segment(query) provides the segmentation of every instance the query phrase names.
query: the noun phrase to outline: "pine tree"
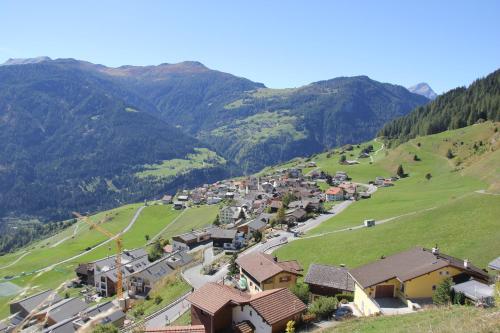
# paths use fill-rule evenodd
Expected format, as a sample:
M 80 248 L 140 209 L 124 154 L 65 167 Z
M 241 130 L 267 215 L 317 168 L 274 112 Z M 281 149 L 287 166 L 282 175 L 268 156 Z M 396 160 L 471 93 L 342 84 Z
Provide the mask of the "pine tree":
M 451 303 L 451 290 L 452 282 L 451 278 L 446 278 L 438 285 L 433 296 L 433 300 L 434 304 L 441 305 L 446 305 L 450 303 Z
M 396 171 L 398 177 L 402 178 L 406 177 L 405 176 L 404 170 L 402 164 L 400 164 L 397 169 L 397 173 Z

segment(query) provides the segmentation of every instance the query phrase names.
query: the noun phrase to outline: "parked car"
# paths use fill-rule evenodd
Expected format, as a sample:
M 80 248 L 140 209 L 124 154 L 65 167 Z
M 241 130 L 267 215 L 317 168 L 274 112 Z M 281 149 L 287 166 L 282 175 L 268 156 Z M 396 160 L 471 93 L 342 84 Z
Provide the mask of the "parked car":
M 338 321 L 344 320 L 352 317 L 353 316 L 353 312 L 351 308 L 346 306 L 341 306 L 343 307 L 338 308 L 335 313 L 334 315 L 334 319 Z

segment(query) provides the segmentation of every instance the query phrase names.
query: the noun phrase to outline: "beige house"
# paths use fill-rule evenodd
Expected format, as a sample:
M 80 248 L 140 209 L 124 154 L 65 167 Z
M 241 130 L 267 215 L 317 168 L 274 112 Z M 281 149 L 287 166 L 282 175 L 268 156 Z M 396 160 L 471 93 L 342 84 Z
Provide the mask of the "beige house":
M 287 288 L 295 284 L 298 278 L 301 274 L 302 268 L 297 261 L 279 261 L 276 257 L 260 252 L 256 252 L 239 257 L 236 262 L 240 269 L 240 285 L 251 293 L 255 293 L 267 290 L 279 288 Z

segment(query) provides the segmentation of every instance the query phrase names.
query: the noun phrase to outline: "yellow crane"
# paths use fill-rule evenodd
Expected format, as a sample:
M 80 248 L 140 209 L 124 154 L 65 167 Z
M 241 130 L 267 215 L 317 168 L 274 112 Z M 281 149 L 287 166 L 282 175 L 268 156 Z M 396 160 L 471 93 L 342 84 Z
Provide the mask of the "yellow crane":
M 93 228 L 94 228 L 111 239 L 115 241 L 116 245 L 116 260 L 117 282 L 117 288 L 116 292 L 118 300 L 121 300 L 123 297 L 123 285 L 122 266 L 121 262 L 122 242 L 121 235 L 115 235 L 97 224 L 89 220 L 87 216 L 80 215 L 77 211 L 72 213 L 79 219 L 83 220 L 87 224 Z

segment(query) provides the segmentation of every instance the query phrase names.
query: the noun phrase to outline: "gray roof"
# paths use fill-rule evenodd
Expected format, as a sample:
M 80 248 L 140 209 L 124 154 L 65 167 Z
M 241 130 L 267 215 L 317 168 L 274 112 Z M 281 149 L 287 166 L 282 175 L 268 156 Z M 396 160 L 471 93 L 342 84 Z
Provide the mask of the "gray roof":
M 43 303 L 48 304 L 46 305 L 53 304 L 58 302 L 63 299 L 52 290 L 46 290 L 34 295 L 30 296 L 19 301 L 14 303 L 20 305 L 25 311 L 30 312 L 36 308 Z
M 168 264 L 167 257 L 158 260 L 141 269 L 141 270 L 132 274 L 135 276 L 140 275 L 145 279 L 153 283 L 157 281 L 163 277 L 173 272 L 172 268 Z
M 456 293 L 461 292 L 467 297 L 473 300 L 480 300 L 484 298 L 494 297 L 494 287 L 474 280 L 469 280 L 469 281 L 452 286 L 452 288 Z
M 146 250 L 143 248 L 137 248 L 139 249 L 127 250 L 122 251 L 122 264 L 133 261 L 134 260 L 148 255 Z M 114 256 L 109 256 L 105 258 L 100 259 L 93 262 L 95 266 L 99 270 L 105 267 L 110 268 L 114 268 L 116 264 L 116 255 L 112 255 Z
M 57 323 L 43 330 L 44 333 L 73 333 L 77 331 L 73 322 L 76 318 L 77 317 L 70 317 L 63 321 Z
M 236 237 L 237 231 L 237 230 L 224 229 L 220 228 L 213 228 L 211 231 L 211 238 L 216 238 L 233 239 Z
M 169 257 L 168 256 L 167 262 L 169 266 L 173 269 L 177 268 L 178 267 L 183 266 L 191 262 L 193 259 L 191 255 L 184 251 L 182 251 L 174 254 Z
M 253 220 L 248 223 L 248 227 L 251 229 L 258 230 L 260 230 L 266 227 L 267 225 L 267 224 L 257 219 L 256 219 L 254 220 Z
M 69 298 L 63 300 L 58 303 L 53 305 L 42 312 L 43 313 L 47 312 L 47 315 L 51 318 L 56 322 L 60 322 L 72 317 L 84 310 L 88 307 L 83 301 L 77 298 Z
M 119 308 L 114 305 L 111 300 L 107 302 L 97 305 L 84 311 L 89 317 L 95 317 L 110 310 L 110 312 L 106 317 L 101 320 L 102 323 L 113 323 L 125 317 L 125 313 Z
M 122 273 L 122 277 L 126 277 L 130 275 L 139 270 L 141 270 L 150 264 L 147 254 L 146 256 L 140 257 L 127 262 L 128 261 L 122 261 L 122 267 L 121 269 Z M 118 278 L 117 274 L 117 270 L 114 263 L 111 269 L 103 273 L 114 282 L 116 282 Z
M 491 269 L 500 271 L 500 257 L 498 257 L 492 261 L 488 264 L 488 267 Z
M 309 284 L 312 284 L 332 288 L 344 290 L 349 291 L 354 291 L 354 282 L 352 278 L 348 273 L 348 269 L 344 267 L 329 266 L 329 265 L 312 264 L 309 269 L 304 281 Z

